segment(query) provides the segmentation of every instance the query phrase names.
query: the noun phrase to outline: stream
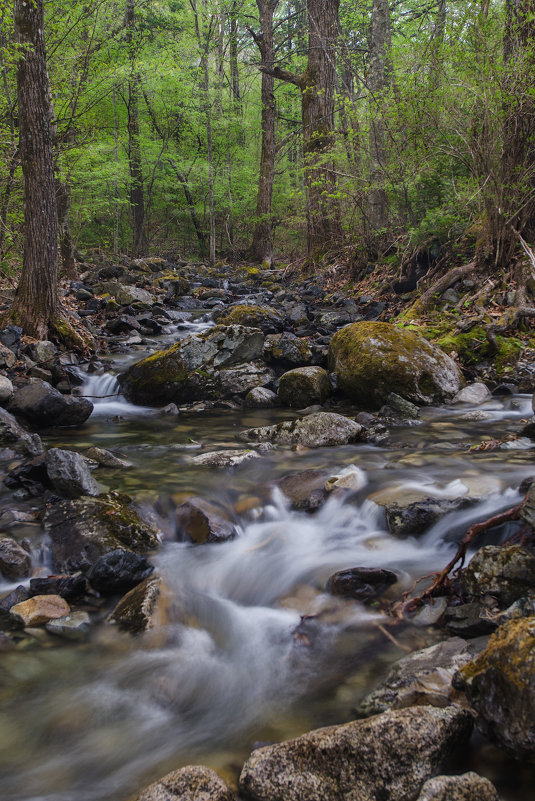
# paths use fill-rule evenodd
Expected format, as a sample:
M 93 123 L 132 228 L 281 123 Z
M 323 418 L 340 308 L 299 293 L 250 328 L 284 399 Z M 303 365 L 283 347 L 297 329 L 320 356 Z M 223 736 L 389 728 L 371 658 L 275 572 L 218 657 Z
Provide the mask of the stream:
M 464 407 L 424 408 L 418 421 L 394 427 L 388 448 L 362 444 L 308 451 L 274 448 L 230 471 L 192 464 L 193 454 L 239 447 L 234 435 L 242 429 L 296 417 L 292 410 L 218 410 L 167 416 L 129 404 L 119 395 L 113 373 L 89 376 L 81 392 L 95 397 L 95 412 L 81 429 L 47 431 L 42 435 L 48 446 L 82 449 L 95 445 L 110 449 L 133 464 L 129 470 L 100 469 L 95 475 L 106 489 L 125 491 L 156 518 L 168 540 L 152 560 L 169 588 L 159 627 L 136 639 L 103 622 L 110 608 L 96 605 L 97 621 L 87 642 L 71 643 L 35 629 L 24 648 L 2 654 L 0 673 L 0 797 L 6 801 L 127 801 L 149 782 L 182 765 L 200 763 L 214 767 L 231 782 L 254 744 L 292 737 L 315 727 L 352 720 L 357 703 L 404 652 L 384 634 L 385 617 L 380 608 L 334 598 L 324 592 L 325 581 L 334 571 L 359 565 L 394 569 L 400 578 L 389 597 L 411 587 L 415 579 L 446 564 L 467 526 L 517 502 L 520 482 L 535 473 L 533 442 L 519 439 L 503 448 L 475 451 L 468 447 L 518 431 L 521 419 L 531 415 L 531 396 L 498 397 L 475 409 Z M 348 467 L 359 469 L 363 488 L 349 498 L 332 496 L 316 514 L 293 511 L 272 482 L 292 472 L 319 468 L 336 474 Z M 418 539 L 395 539 L 387 531 L 381 503 L 390 497 L 423 493 L 429 497 L 478 499 L 471 506 L 450 513 Z M 196 546 L 174 540 L 173 510 L 192 493 L 219 502 L 238 525 L 239 537 L 223 544 Z M 505 801 L 528 801 L 533 780 L 486 744 L 466 760 L 497 783 Z M 393 631 L 399 643 L 411 649 L 426 647 L 444 636 L 439 630 L 405 625 Z M 38 524 L 20 523 L 17 537 L 28 536 L 46 571 L 48 553 L 41 546 Z M 132 353 L 114 359 L 113 370 L 122 370 L 133 358 Z M 317 615 L 304 627 L 301 615 Z M 31 500 L 19 506 L 31 510 Z

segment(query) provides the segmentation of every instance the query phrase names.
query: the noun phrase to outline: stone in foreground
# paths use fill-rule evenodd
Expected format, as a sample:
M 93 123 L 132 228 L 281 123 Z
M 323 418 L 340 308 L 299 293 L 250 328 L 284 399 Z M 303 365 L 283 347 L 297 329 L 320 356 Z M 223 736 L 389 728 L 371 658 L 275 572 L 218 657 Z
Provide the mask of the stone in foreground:
M 147 787 L 137 799 L 137 801 L 235 801 L 235 796 L 214 771 L 203 766 L 188 766 L 168 774 L 158 781 Z
M 69 614 L 70 608 L 66 601 L 59 596 L 49 595 L 39 595 L 31 598 L 16 605 L 11 608 L 10 613 L 20 620 L 24 626 L 36 626 L 43 625 L 52 620 L 63 617 Z
M 14 540 L 8 537 L 0 539 L 0 573 L 6 578 L 12 581 L 28 577 L 31 572 L 31 555 Z
M 350 418 L 335 413 L 319 412 L 294 421 L 285 421 L 274 426 L 249 429 L 241 432 L 237 435 L 239 440 L 247 442 L 269 442 L 285 445 L 301 445 L 311 448 L 329 447 L 346 444 L 357 440 L 363 431 L 363 427 Z
M 441 402 L 454 396 L 460 390 L 463 380 L 459 369 L 454 361 L 441 350 L 414 332 L 388 323 L 376 322 L 357 322 L 341 329 L 332 337 L 329 347 L 329 369 L 338 375 L 338 389 L 352 400 L 366 408 L 378 408 L 385 402 L 392 391 L 418 405 Z
M 417 801 L 500 801 L 495 787 L 488 779 L 484 778 L 473 772 L 469 772 L 458 776 L 436 776 L 425 783 Z
M 401 710 L 389 711 L 369 719 L 317 730 L 290 741 L 259 749 L 252 754 L 242 770 L 239 786 L 246 798 L 256 801 L 375 801 L 382 798 L 391 801 L 413 801 L 425 781 L 438 773 L 455 751 L 465 746 L 473 729 L 470 713 L 459 708 L 438 709 L 424 706 Z
M 37 427 L 54 427 L 81 426 L 87 419 L 93 410 L 93 405 L 88 399 L 65 396 L 46 382 L 39 379 L 32 379 L 29 383 L 17 390 L 14 395 L 9 407 L 10 412 L 22 416 Z
M 80 454 L 58 448 L 51 448 L 46 455 L 45 461 L 47 474 L 56 492 L 67 498 L 75 498 L 84 495 L 94 496 L 98 495 L 99 489 L 97 483 L 92 476 L 86 461 Z

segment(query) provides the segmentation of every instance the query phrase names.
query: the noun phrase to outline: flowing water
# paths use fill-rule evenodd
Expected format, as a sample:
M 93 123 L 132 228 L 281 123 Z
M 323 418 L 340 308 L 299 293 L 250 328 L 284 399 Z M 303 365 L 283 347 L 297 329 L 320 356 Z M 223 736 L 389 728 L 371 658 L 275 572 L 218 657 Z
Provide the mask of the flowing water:
M 362 444 L 307 452 L 276 448 L 230 472 L 194 465 L 190 457 L 202 451 L 236 448 L 236 431 L 290 417 L 288 410 L 242 411 L 222 410 L 169 417 L 128 404 L 120 397 L 113 374 L 89 377 L 82 391 L 97 397 L 92 418 L 80 430 L 48 432 L 46 444 L 81 449 L 94 445 L 110 448 L 133 464 L 129 471 L 100 469 L 96 475 L 106 489 L 125 490 L 156 518 L 167 540 L 153 560 L 168 589 L 159 627 L 135 639 L 104 623 L 107 606 L 98 607 L 90 641 L 73 645 L 36 630 L 23 649 L 3 654 L 0 663 L 0 798 L 10 801 L 127 801 L 146 783 L 183 764 L 210 764 L 232 779 L 255 741 L 275 741 L 319 726 L 352 719 L 355 705 L 404 652 L 384 634 L 385 617 L 381 609 L 331 598 L 323 591 L 327 577 L 336 570 L 355 566 L 388 567 L 400 576 L 392 595 L 410 587 L 414 579 L 446 564 L 467 526 L 517 502 L 521 480 L 535 473 L 532 441 L 517 440 L 501 449 L 470 450 L 470 446 L 514 433 L 531 410 L 531 398 L 523 396 L 494 400 L 477 409 L 423 409 L 420 421 L 395 428 L 389 448 Z M 315 514 L 292 511 L 272 482 L 289 472 L 314 468 L 335 474 L 348 467 L 359 471 L 363 487 L 349 498 L 333 497 Z M 398 494 L 477 499 L 465 509 L 450 513 L 419 539 L 394 539 L 387 531 L 380 503 Z M 222 545 L 192 546 L 175 540 L 173 509 L 192 493 L 220 502 L 238 526 L 239 537 Z M 528 800 L 533 776 L 524 779 L 500 757 L 483 749 L 482 769 L 501 782 L 505 801 Z M 400 643 L 411 648 L 425 647 L 442 636 L 436 631 L 406 626 L 393 631 Z M 31 539 L 37 543 L 37 526 L 20 524 Z M 517 785 L 513 792 L 509 780 L 514 773 Z M 46 563 L 46 550 L 35 555 Z

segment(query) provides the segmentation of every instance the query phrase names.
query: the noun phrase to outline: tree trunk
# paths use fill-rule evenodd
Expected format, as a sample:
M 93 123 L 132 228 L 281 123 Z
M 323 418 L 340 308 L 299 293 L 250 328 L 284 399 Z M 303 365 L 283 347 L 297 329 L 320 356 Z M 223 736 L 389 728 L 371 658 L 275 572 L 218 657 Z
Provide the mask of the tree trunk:
M 70 216 L 71 200 L 69 184 L 58 177 L 56 179 L 56 197 L 58 221 L 60 251 L 62 266 L 61 272 L 63 277 L 70 279 L 75 279 L 78 277 L 74 254 L 74 248 L 72 240 L 70 222 Z
M 147 240 L 145 226 L 145 205 L 139 122 L 139 88 L 141 81 L 141 76 L 136 70 L 135 34 L 136 30 L 135 0 L 127 0 L 125 21 L 127 29 L 127 42 L 129 47 L 130 67 L 130 72 L 128 80 L 128 152 L 130 176 L 130 203 L 132 214 L 132 251 L 134 256 L 141 256 L 147 253 Z
M 23 49 L 17 72 L 17 86 L 19 110 L 20 153 L 24 179 L 24 216 L 25 222 L 23 267 L 14 302 L 8 317 L 22 326 L 26 334 L 40 339 L 47 338 L 49 326 L 59 315 L 59 301 L 57 287 L 57 216 L 54 174 L 54 162 L 50 112 L 50 91 L 46 65 L 43 0 L 14 0 L 15 37 Z
M 261 93 L 262 110 L 261 115 L 262 137 L 256 210 L 256 223 L 249 254 L 253 260 L 266 263 L 271 266 L 273 259 L 272 224 L 271 212 L 273 187 L 275 172 L 275 125 L 276 105 L 274 93 L 274 78 L 272 73 L 274 62 L 273 18 L 279 0 L 257 0 L 260 24 L 260 35 L 255 38 L 260 51 L 262 72 Z
M 391 42 L 391 31 L 389 0 L 373 0 L 370 30 L 370 55 L 369 78 L 370 102 L 370 137 L 369 141 L 371 190 L 369 196 L 369 223 L 373 232 L 377 233 L 386 227 L 388 220 L 388 201 L 385 186 L 386 144 L 386 131 L 382 105 L 382 94 L 389 84 L 390 62 L 389 57 Z

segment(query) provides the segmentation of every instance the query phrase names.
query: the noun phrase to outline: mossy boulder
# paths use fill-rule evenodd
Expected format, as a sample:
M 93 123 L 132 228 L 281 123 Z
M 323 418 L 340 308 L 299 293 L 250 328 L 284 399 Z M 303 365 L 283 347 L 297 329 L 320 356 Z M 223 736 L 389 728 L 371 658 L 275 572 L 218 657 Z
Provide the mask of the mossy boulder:
M 378 408 L 385 402 L 392 391 L 416 404 L 427 404 L 443 401 L 455 395 L 462 385 L 462 378 L 459 368 L 449 356 L 414 331 L 400 328 L 388 323 L 374 322 L 357 322 L 342 328 L 332 337 L 329 347 L 329 368 L 338 375 L 338 389 L 359 405 L 370 408 Z
M 511 621 L 500 627 L 490 638 L 486 649 L 474 660 L 461 669 L 458 684 L 463 686 L 470 702 L 479 714 L 478 723 L 491 740 L 511 751 L 518 758 L 535 760 L 535 616 Z
M 253 305 L 241 304 L 233 307 L 225 316 L 218 318 L 218 323 L 222 325 L 238 325 L 256 328 L 260 329 L 267 334 L 280 332 L 284 326 L 284 317 L 280 312 L 272 308 Z
M 327 372 L 322 367 L 312 366 L 305 366 L 288 371 L 280 377 L 277 395 L 280 402 L 287 406 L 295 408 L 303 408 L 315 404 L 322 404 L 331 395 L 331 386 Z
M 122 390 L 127 399 L 135 403 L 159 406 L 172 402 L 177 403 L 216 399 L 225 394 L 228 382 L 222 381 L 221 372 L 236 365 L 253 361 L 262 355 L 265 335 L 258 329 L 235 325 L 231 326 L 218 325 L 200 334 L 190 335 L 166 350 L 157 352 L 130 367 L 119 379 Z M 262 382 L 256 376 L 245 392 Z M 266 376 L 264 383 L 268 383 L 270 376 Z
M 264 352 L 264 359 L 268 362 L 294 367 L 308 365 L 312 359 L 312 353 L 310 345 L 307 339 L 298 337 L 294 334 L 290 332 L 284 332 L 279 334 L 271 334 L 266 337 Z
M 535 554 L 519 545 L 508 546 L 486 546 L 479 549 L 461 575 L 461 582 L 464 594 L 471 599 L 480 599 L 487 595 L 497 598 L 501 606 L 507 606 L 527 595 L 535 593 Z
M 45 530 L 50 540 L 50 548 L 55 570 L 59 573 L 66 573 L 89 569 L 103 555 L 117 549 L 126 549 L 140 553 L 156 548 L 159 544 L 158 531 L 139 516 L 129 496 L 116 493 L 110 493 L 96 498 L 87 497 L 60 501 L 48 507 L 45 513 L 43 522 Z

